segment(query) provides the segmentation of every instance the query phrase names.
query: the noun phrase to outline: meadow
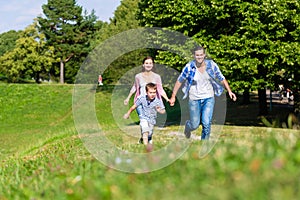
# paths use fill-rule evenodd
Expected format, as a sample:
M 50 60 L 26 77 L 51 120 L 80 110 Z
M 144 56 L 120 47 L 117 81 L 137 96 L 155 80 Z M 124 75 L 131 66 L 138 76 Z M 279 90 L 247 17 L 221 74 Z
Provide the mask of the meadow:
M 129 199 L 226 199 L 298 199 L 300 195 L 300 151 L 299 130 L 284 129 L 250 125 L 245 126 L 234 124 L 232 106 L 228 104 L 229 117 L 222 129 L 216 143 L 209 153 L 203 157 L 199 157 L 199 153 L 204 145 L 204 141 L 190 140 L 189 146 L 178 159 L 162 168 L 146 173 L 129 173 L 109 167 L 101 162 L 85 147 L 83 135 L 78 134 L 74 121 L 72 109 L 74 85 L 22 84 L 0 84 L 0 159 L 0 200 L 13 199 Z M 117 123 L 125 123 L 138 133 L 137 117 L 133 114 L 130 121 L 117 121 L 112 111 L 112 87 L 97 90 L 95 94 L 95 108 L 96 116 L 102 129 L 109 140 L 123 150 L 147 155 L 145 147 L 137 143 L 137 138 L 127 134 L 119 127 Z M 155 127 L 154 151 L 164 148 L 178 135 L 172 136 L 168 133 L 183 129 L 182 125 L 177 123 L 171 124 L 163 128 Z M 246 115 L 240 111 L 235 113 L 237 122 L 240 115 Z M 178 141 L 186 141 L 185 137 L 177 137 Z M 167 112 L 176 112 L 167 107 Z

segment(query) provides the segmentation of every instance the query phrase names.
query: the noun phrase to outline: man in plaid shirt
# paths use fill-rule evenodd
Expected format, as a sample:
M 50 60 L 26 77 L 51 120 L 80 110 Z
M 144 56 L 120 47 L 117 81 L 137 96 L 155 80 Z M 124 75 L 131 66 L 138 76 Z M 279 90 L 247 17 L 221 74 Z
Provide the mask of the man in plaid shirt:
M 206 59 L 206 53 L 204 47 L 199 46 L 194 49 L 194 57 L 195 59 L 186 64 L 182 72 L 179 76 L 174 86 L 172 96 L 170 100 L 170 105 L 174 106 L 176 95 L 183 82 L 185 81 L 185 84 L 183 88 L 184 95 L 184 99 L 189 95 L 189 102 L 190 120 L 186 121 L 184 133 L 187 138 L 190 138 L 191 134 L 191 131 L 196 130 L 199 126 L 201 122 L 202 125 L 202 130 L 201 139 L 209 139 L 214 106 L 215 102 L 214 95 L 220 96 L 224 90 L 223 85 L 228 92 L 229 96 L 232 100 L 236 101 L 236 95 L 232 92 L 228 83 L 217 65 L 214 61 L 210 59 Z

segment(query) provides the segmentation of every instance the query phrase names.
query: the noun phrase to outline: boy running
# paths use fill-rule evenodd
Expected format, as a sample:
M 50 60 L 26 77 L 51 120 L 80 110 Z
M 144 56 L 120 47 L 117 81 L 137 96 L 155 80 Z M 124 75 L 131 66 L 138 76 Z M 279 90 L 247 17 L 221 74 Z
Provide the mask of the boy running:
M 140 104 L 142 108 L 139 114 L 139 115 L 141 131 L 141 137 L 140 142 L 145 144 L 146 146 L 148 143 L 152 144 L 152 138 L 154 125 L 156 124 L 157 113 L 158 111 L 161 115 L 165 113 L 165 108 L 163 103 L 161 99 L 157 98 L 157 88 L 156 84 L 152 83 L 148 83 L 145 87 L 146 91 L 146 95 L 138 97 L 134 104 L 123 117 L 124 119 L 128 119 L 132 111 L 136 109 Z

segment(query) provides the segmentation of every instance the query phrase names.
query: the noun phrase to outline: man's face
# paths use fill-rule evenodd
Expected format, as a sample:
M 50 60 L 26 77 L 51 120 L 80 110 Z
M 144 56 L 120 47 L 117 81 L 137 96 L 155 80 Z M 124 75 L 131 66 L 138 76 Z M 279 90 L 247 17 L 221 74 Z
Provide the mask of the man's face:
M 197 63 L 202 63 L 206 55 L 205 54 L 203 50 L 197 50 L 196 52 L 195 50 L 194 56 Z
M 147 95 L 150 100 L 153 100 L 156 96 L 156 89 L 152 88 L 148 88 Z

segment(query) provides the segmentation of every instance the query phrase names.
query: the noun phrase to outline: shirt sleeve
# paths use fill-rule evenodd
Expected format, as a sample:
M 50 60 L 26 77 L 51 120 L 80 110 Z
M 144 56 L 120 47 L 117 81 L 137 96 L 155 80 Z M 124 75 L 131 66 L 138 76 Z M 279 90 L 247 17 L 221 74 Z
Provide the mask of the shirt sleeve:
M 187 79 L 188 73 L 188 63 L 183 69 L 177 80 L 181 83 L 185 81 Z
M 137 98 L 140 94 L 140 82 L 139 75 L 138 73 L 135 77 L 134 87 L 135 87 L 136 92 L 135 97 L 135 101 Z
M 142 104 L 142 96 L 138 96 L 140 97 L 137 97 L 135 101 L 135 105 L 138 106 Z
M 225 78 L 218 66 L 214 61 L 210 61 L 212 62 L 212 66 L 214 71 L 214 74 L 217 80 L 218 79 L 219 81 L 223 81 Z
M 136 87 L 135 83 L 134 83 L 130 91 L 130 93 L 135 93 L 136 91 Z
M 157 104 L 161 109 L 165 109 L 165 107 L 162 100 L 160 99 L 158 99 Z
M 162 83 L 161 76 L 157 74 L 156 80 L 157 90 L 158 94 L 159 94 L 159 98 L 162 98 L 160 96 L 165 95 L 163 94 L 167 95 L 166 94 L 163 88 Z

